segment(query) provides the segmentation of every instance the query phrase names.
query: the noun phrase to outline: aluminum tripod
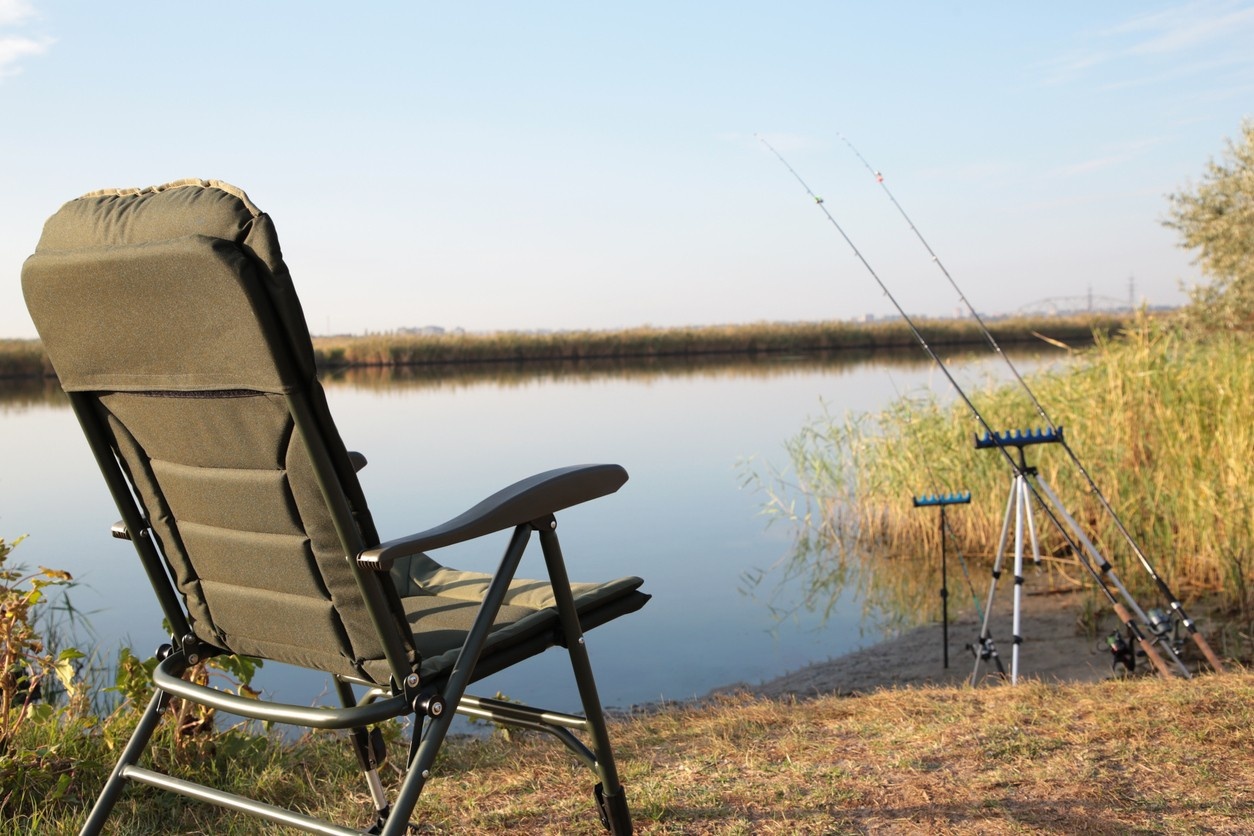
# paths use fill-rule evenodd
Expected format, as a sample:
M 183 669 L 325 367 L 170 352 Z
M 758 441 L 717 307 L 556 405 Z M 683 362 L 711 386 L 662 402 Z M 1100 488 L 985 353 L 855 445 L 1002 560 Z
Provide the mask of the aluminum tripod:
M 1029 476 L 1040 478 L 1034 468 L 1020 467 L 1013 476 L 997 546 L 990 587 L 977 647 L 984 648 L 991 644 L 989 626 L 998 581 L 1001 576 L 1007 538 L 1012 517 L 1014 521 L 1014 537 L 1012 639 L 1011 665 L 1009 677 L 1012 684 L 1017 683 L 1020 647 L 1022 643 L 1021 624 L 1021 602 L 1023 581 L 1024 534 L 1025 522 L 1030 539 L 1034 565 L 1039 566 L 1041 562 L 1040 551 L 1031 509 L 1031 489 L 1027 482 Z M 973 687 L 978 681 L 981 664 L 986 654 L 977 652 L 970 682 Z
M 1133 613 L 1141 625 L 1151 625 L 1151 620 L 1127 590 L 1111 565 L 1081 528 L 1037 469 L 1027 465 L 1024 450 L 1027 446 L 1048 443 L 1061 443 L 1063 439 L 1062 427 L 1045 430 L 1013 431 L 999 434 L 987 433 L 974 441 L 977 449 L 1014 447 L 1019 451 L 997 550 L 988 600 L 979 641 L 982 647 L 989 638 L 988 625 L 1001 568 L 1012 513 L 1015 521 L 1014 563 L 1013 642 L 1010 682 L 1016 684 L 1018 673 L 1019 648 L 1023 641 L 1021 631 L 1022 564 L 1024 553 L 1023 529 L 1027 526 L 1035 563 L 1040 564 L 1040 554 L 1032 514 L 1031 498 L 1035 497 L 1042 509 L 1072 547 L 1076 557 L 1089 570 L 1111 601 L 1114 611 L 1122 623 L 1133 625 Z M 1189 679 L 1189 671 L 1170 642 L 1162 641 L 1157 636 L 1153 642 L 1141 640 L 1141 649 L 1161 675 L 1170 676 L 1171 672 L 1157 648 L 1162 648 L 1182 675 Z M 977 683 L 982 656 L 978 653 L 971 680 L 972 685 Z M 1105 586 L 1106 579 L 1112 583 L 1127 606 L 1120 603 Z

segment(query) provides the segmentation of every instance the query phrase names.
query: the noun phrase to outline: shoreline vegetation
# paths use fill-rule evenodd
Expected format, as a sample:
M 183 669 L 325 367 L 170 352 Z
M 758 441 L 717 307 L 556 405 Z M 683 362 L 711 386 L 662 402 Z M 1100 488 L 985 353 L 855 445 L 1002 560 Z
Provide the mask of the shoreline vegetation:
M 1234 333 L 1192 334 L 1167 319 L 1134 322 L 1114 339 L 1101 338 L 1065 367 L 1028 374 L 1026 379 L 1154 565 L 1186 604 L 1208 598 L 1222 615 L 1224 651 L 1248 659 L 1254 618 L 1254 559 L 1249 550 L 1254 535 L 1248 450 L 1254 449 L 1254 355 L 1247 335 Z M 805 607 L 823 611 L 836 590 L 855 585 L 869 606 L 884 612 L 935 615 L 932 599 L 941 579 L 933 562 L 909 571 L 882 571 L 885 565 L 916 566 L 918 554 L 937 554 L 941 547 L 935 515 L 917 513 L 909 497 L 970 490 L 972 501 L 949 516 L 953 550 L 971 560 L 979 578 L 991 566 L 1005 511 L 1010 472 L 1000 457 L 974 448 L 972 437 L 982 431 L 963 402 L 942 403 L 934 394 L 905 393 L 877 414 L 827 415 L 813 420 L 786 444 L 790 466 L 785 473 L 753 474 L 766 496 L 766 513 L 791 526 L 794 548 L 771 575 L 771 581 L 798 580 L 810 592 Z M 1055 444 L 1030 449 L 1027 463 L 1050 483 L 1136 596 L 1157 602 L 1159 591 L 1074 465 Z M 984 417 L 999 431 L 1046 427 L 1020 386 L 993 383 L 967 392 Z M 1038 532 L 1045 571 L 1057 580 L 1091 592 L 1088 609 L 1105 609 L 1095 587 L 1056 532 L 1045 525 Z
M 465 367 L 483 364 L 576 362 L 607 360 L 649 360 L 727 355 L 756 355 L 919 348 L 903 319 L 868 322 L 833 321 L 673 327 L 640 327 L 617 330 L 416 334 L 391 332 L 356 336 L 314 336 L 315 361 L 322 371 L 376 367 L 438 367 L 452 376 Z M 1013 317 L 986 322 L 998 342 L 1006 346 L 1041 343 L 1075 345 L 1092 343 L 1096 335 L 1112 335 L 1125 326 L 1133 314 L 1094 314 L 1048 317 Z M 0 379 L 45 377 L 54 375 L 38 339 L 0 339 Z M 916 320 L 922 334 L 934 348 L 986 345 L 986 339 L 972 318 Z

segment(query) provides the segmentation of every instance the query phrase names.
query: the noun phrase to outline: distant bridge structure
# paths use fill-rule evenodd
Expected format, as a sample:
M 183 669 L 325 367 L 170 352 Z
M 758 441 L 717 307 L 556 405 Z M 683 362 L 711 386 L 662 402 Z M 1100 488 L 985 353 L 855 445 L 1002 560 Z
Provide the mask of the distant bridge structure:
M 1018 309 L 1017 313 L 1021 315 L 1045 316 L 1090 313 L 1103 313 L 1130 312 L 1135 310 L 1135 277 L 1128 276 L 1128 296 L 1122 299 L 1094 294 L 1090 285 L 1087 295 L 1079 296 L 1071 296 L 1053 297 L 1026 304 Z

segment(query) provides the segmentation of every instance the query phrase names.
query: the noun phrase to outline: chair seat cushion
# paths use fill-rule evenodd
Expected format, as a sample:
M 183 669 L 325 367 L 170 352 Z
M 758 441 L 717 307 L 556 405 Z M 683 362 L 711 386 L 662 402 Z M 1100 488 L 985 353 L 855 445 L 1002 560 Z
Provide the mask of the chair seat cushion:
M 393 569 L 404 609 L 422 659 L 422 676 L 429 683 L 449 675 L 492 576 L 483 573 L 462 571 L 445 567 L 423 554 L 406 561 L 408 572 L 400 579 L 395 565 Z M 547 581 L 517 579 L 512 582 L 473 677 L 479 679 L 556 644 L 565 643 L 551 587 Z M 605 583 L 573 583 L 572 590 L 582 629 L 588 630 L 613 618 L 642 607 L 649 597 L 637 590 L 643 582 L 639 577 L 625 577 Z

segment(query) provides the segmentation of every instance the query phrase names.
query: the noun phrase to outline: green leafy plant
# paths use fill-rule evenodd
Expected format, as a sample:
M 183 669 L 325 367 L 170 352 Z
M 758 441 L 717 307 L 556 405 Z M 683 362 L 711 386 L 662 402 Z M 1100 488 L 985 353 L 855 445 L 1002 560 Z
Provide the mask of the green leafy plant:
M 1254 119 L 1242 123 L 1240 140 L 1228 140 L 1223 159 L 1209 161 L 1200 183 L 1170 196 L 1169 218 L 1163 224 L 1180 232 L 1182 247 L 1196 252 L 1196 262 L 1211 282 L 1191 290 L 1193 304 L 1185 311 L 1190 324 L 1201 331 L 1224 330 L 1249 332 L 1254 326 Z
M 51 683 L 56 682 L 68 697 L 73 698 L 79 694 L 75 664 L 84 655 L 73 647 L 54 653 L 48 650 L 36 627 L 36 619 L 49 599 L 46 592 L 49 588 L 69 585 L 72 579 L 68 572 L 41 567 L 35 573 L 7 565 L 10 554 L 23 538 L 10 543 L 0 538 L 0 753 L 8 753 L 10 741 L 22 723 L 32 716 L 32 707 L 52 694 Z

